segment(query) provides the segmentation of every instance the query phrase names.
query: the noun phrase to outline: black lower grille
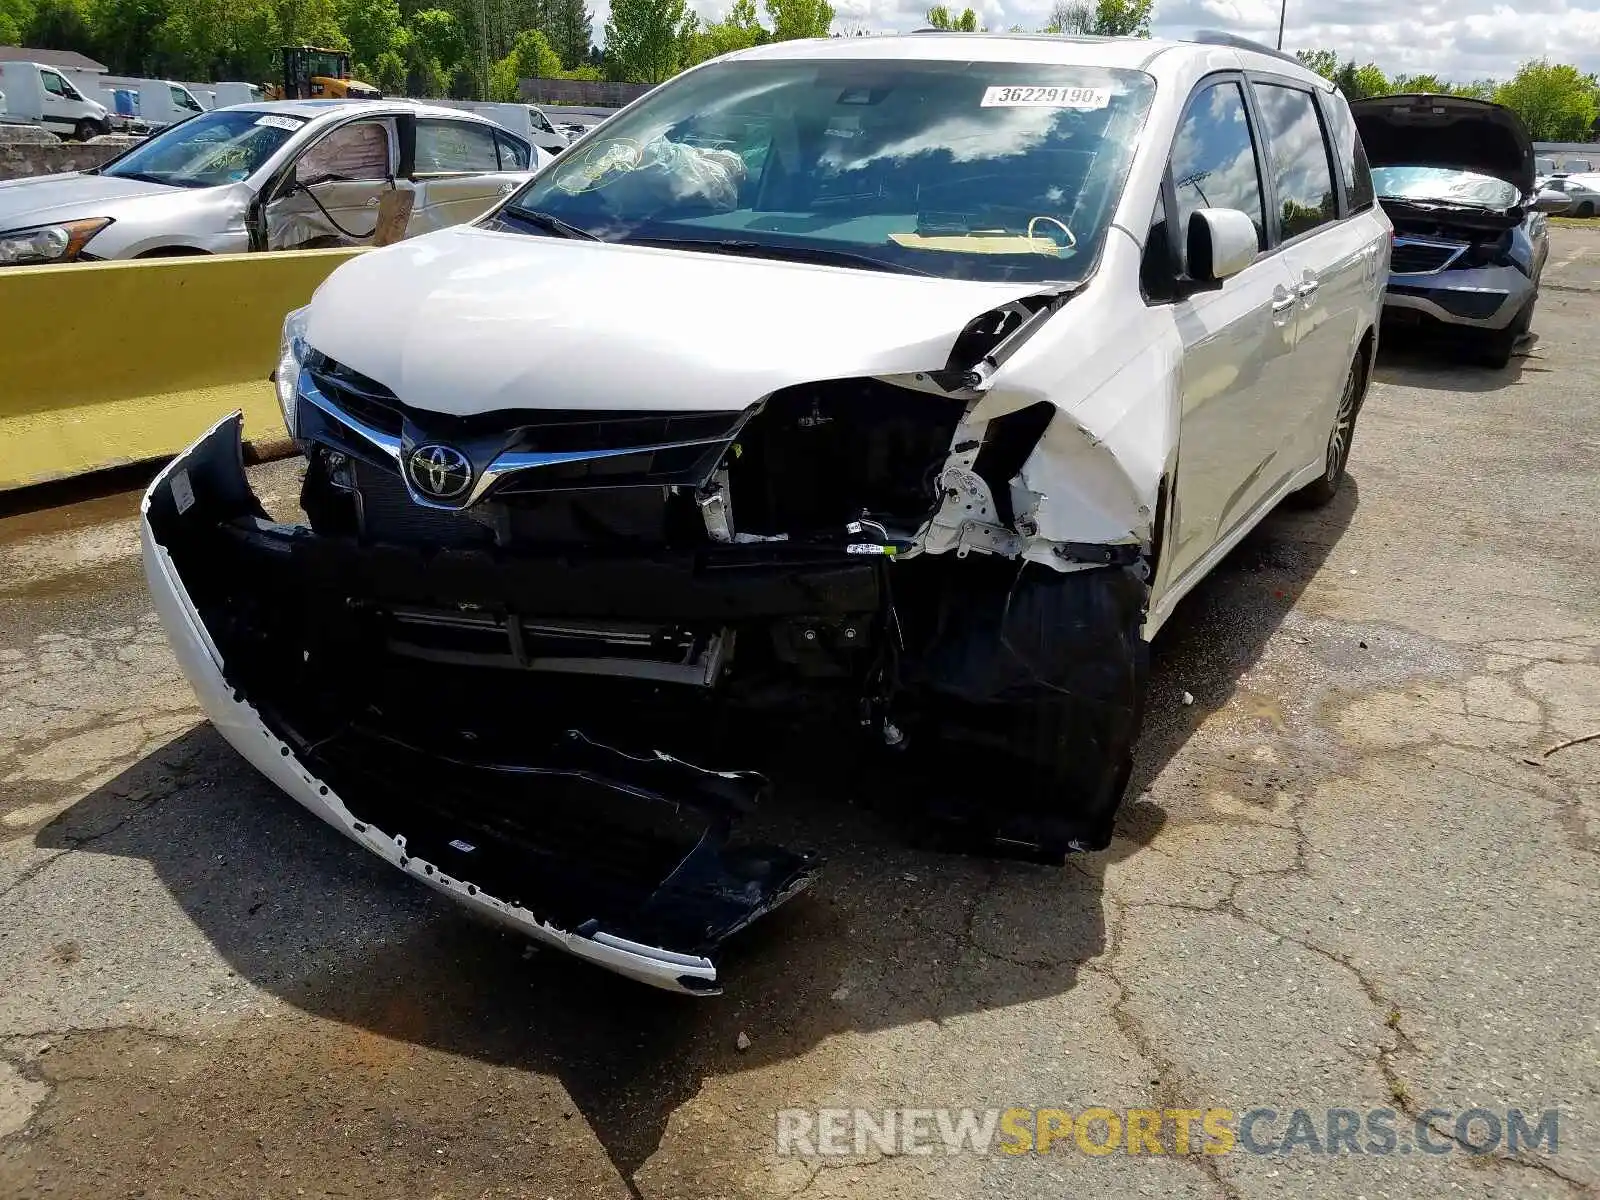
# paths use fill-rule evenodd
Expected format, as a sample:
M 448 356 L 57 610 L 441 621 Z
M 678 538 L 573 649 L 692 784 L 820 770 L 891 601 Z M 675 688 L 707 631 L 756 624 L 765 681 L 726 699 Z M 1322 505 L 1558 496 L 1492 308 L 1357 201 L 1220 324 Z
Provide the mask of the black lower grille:
M 1443 269 L 1459 255 L 1464 248 L 1460 246 L 1410 241 L 1397 239 L 1392 247 L 1391 272 L 1401 274 L 1419 274 L 1436 272 Z
M 441 511 L 415 504 L 397 473 L 356 460 L 353 464 L 355 482 L 359 497 L 360 536 L 369 541 L 403 544 L 419 544 L 457 548 L 492 546 L 496 535 L 491 527 L 464 512 Z

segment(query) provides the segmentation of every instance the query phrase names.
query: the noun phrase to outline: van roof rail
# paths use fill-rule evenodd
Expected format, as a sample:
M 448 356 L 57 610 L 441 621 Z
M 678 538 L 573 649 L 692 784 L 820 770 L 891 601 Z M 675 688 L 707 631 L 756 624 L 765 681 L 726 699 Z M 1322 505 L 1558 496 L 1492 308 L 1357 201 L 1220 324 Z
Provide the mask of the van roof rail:
M 1224 46 L 1258 53 L 1288 61 L 1303 66 L 1294 55 L 1248 38 L 1218 30 L 1198 30 L 1187 40 L 1197 44 Z

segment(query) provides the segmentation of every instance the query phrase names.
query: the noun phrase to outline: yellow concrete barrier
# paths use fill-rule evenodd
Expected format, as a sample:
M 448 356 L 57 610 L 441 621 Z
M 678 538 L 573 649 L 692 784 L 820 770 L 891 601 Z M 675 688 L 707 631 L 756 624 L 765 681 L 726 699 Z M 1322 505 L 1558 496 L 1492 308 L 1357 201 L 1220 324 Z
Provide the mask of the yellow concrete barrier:
M 174 454 L 223 414 L 242 408 L 248 441 L 277 441 L 287 436 L 269 377 L 275 361 L 284 314 L 303 304 L 331 270 L 360 250 L 343 249 L 0 269 L 0 491 Z

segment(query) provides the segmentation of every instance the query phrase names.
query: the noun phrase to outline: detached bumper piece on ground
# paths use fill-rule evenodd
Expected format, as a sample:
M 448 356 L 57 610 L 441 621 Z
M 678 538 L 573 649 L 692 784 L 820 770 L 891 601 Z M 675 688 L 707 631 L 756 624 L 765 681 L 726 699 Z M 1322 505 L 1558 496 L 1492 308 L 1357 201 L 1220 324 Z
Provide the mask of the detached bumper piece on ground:
M 743 842 L 737 828 L 767 793 L 759 735 L 746 722 L 783 714 L 836 722 L 881 744 L 923 741 L 927 808 L 989 848 L 1048 858 L 1105 844 L 1127 777 L 1144 681 L 1143 582 L 1122 565 L 1067 574 L 999 559 L 896 561 L 888 532 L 852 534 L 834 546 L 763 537 L 723 543 L 662 533 L 679 514 L 717 525 L 694 496 L 659 487 L 568 491 L 451 512 L 413 505 L 396 469 L 358 445 L 342 451 L 332 430 L 312 435 L 303 501 L 312 527 L 274 524 L 250 491 L 241 466 L 238 416 L 221 422 L 157 478 L 146 498 L 143 537 L 149 583 L 183 666 L 217 729 L 260 769 L 314 813 L 410 874 L 503 924 L 656 987 L 699 993 L 719 991 L 714 956 L 723 941 L 809 885 L 822 865 L 815 853 Z M 746 454 L 761 454 L 761 431 L 745 430 Z

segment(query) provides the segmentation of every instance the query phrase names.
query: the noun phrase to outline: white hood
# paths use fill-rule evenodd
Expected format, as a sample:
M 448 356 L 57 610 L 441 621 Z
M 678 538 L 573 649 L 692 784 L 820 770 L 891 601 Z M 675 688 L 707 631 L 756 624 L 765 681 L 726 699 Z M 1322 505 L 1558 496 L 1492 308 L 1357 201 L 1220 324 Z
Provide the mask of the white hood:
M 974 316 L 1041 289 L 1040 284 L 993 284 L 490 231 L 462 226 L 363 255 L 338 269 L 316 292 L 309 314 L 307 342 L 330 358 L 389 387 L 406 405 L 458 415 L 517 408 L 707 410 L 744 408 L 778 388 L 818 380 L 942 369 L 958 334 Z
M 114 215 L 107 206 L 149 196 L 181 194 L 186 189 L 164 184 L 97 174 L 62 173 L 0 182 L 0 231 L 22 228 L 54 221 Z

